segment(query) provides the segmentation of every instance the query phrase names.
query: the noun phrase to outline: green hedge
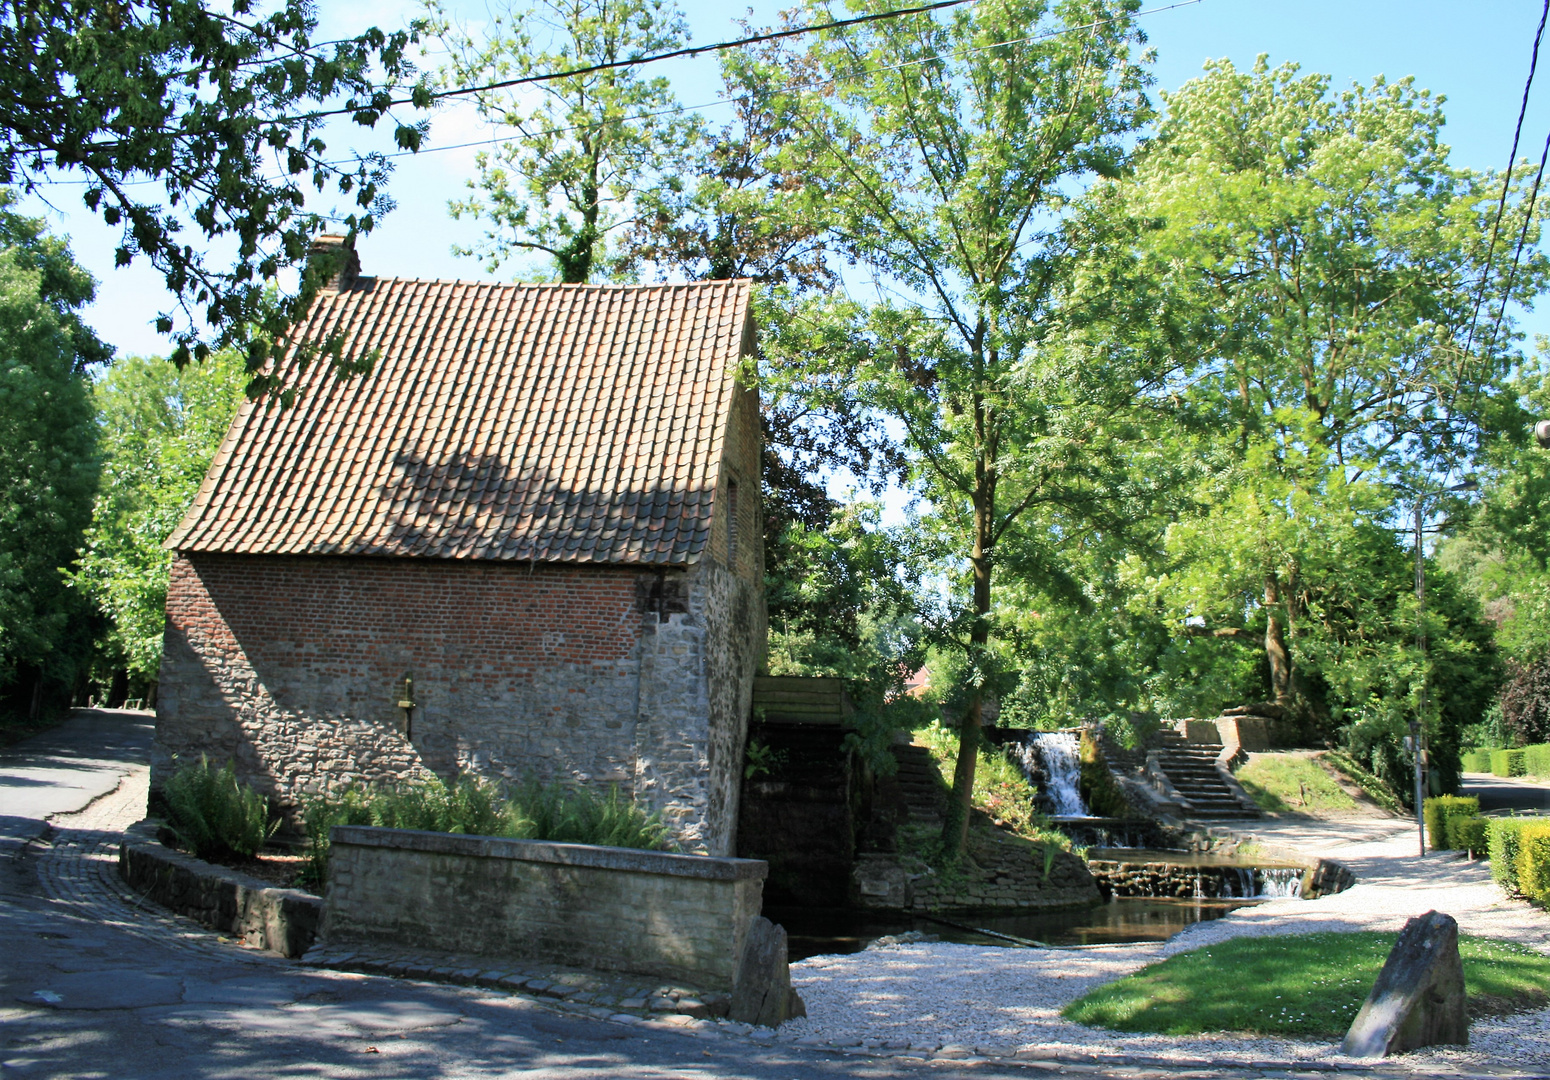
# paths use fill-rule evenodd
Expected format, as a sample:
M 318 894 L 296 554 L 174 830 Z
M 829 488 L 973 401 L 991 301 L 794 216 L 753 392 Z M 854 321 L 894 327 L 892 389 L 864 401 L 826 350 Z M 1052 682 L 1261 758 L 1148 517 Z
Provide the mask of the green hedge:
M 1520 893 L 1519 874 L 1520 835 L 1525 828 L 1550 822 L 1550 818 L 1538 817 L 1487 818 L 1487 848 L 1490 861 L 1492 878 L 1510 894 Z
M 1525 773 L 1539 778 L 1550 779 L 1550 743 L 1528 746 L 1524 748 L 1525 764 Z
M 1430 845 L 1433 849 L 1457 849 L 1465 846 L 1458 842 L 1454 829 L 1454 821 L 1479 817 L 1479 800 L 1475 797 L 1468 797 L 1444 795 L 1425 799 L 1423 812 Z
M 1454 818 L 1449 821 L 1450 835 L 1453 847 L 1475 853 L 1483 853 L 1487 851 L 1488 819 L 1480 817 Z
M 1500 777 L 1512 777 L 1525 775 L 1526 754 L 1523 749 L 1503 749 L 1491 751 L 1491 772 Z
M 1464 751 L 1461 756 L 1461 769 L 1466 772 L 1491 772 L 1491 752 L 1488 748 Z
M 1518 833 L 1517 872 L 1518 890 L 1539 904 L 1550 904 L 1550 819 L 1539 819 L 1521 828 Z

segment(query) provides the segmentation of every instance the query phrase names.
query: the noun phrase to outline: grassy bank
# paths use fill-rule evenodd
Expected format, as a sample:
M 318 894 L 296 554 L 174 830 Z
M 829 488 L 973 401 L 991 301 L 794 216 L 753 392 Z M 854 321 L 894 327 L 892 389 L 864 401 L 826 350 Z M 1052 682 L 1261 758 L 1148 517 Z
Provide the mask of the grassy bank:
M 1063 1016 L 1076 1022 L 1124 1031 L 1181 1035 L 1228 1031 L 1273 1035 L 1343 1035 L 1357 1014 L 1398 935 L 1388 933 L 1366 932 L 1239 938 L 1175 956 L 1095 990 L 1064 1008 Z M 1464 937 L 1459 941 L 1471 1016 L 1501 1014 L 1544 1005 L 1550 998 L 1550 958 L 1510 942 Z
M 1248 763 L 1235 773 L 1236 778 L 1262 809 L 1274 813 L 1297 812 L 1315 815 L 1349 813 L 1360 810 L 1361 804 L 1341 788 L 1329 771 L 1311 756 L 1295 754 L 1252 754 Z

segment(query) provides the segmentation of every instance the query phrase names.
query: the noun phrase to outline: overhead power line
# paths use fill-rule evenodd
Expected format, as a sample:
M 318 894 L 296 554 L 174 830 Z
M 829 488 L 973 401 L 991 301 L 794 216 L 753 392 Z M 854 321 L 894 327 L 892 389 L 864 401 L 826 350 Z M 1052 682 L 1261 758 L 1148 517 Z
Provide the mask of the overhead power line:
M 938 0 L 932 3 L 777 31 L 772 31 L 703 46 L 689 46 L 660 53 L 584 66 L 567 70 L 496 81 L 491 83 L 440 91 L 430 95 L 433 101 L 525 85 L 530 85 L 605 71 L 629 68 L 671 59 L 686 58 L 828 30 L 935 11 L 978 2 L 978 0 Z M 309 113 L 309 119 L 361 112 L 376 106 L 365 106 L 353 109 L 345 108 Z M 385 107 L 416 103 L 414 97 L 389 101 Z
M 1535 75 L 1540 47 L 1550 13 L 1550 0 L 1545 1 L 1532 49 L 1530 66 L 1521 102 L 1502 190 L 1492 228 L 1486 263 L 1478 289 L 1464 351 L 1467 356 L 1471 348 L 1479 314 L 1489 282 L 1491 268 L 1500 228 L 1504 216 L 1523 126 Z M 1513 261 L 1513 277 L 1522 246 L 1521 236 Z M 1542 157 L 1540 170 L 1542 176 L 1545 162 Z M 1534 189 L 1537 194 L 1539 181 L 1536 177 Z M 1501 317 L 1499 313 L 1495 325 L 1499 328 Z M 1496 332 L 1493 328 L 1493 343 Z
M 865 68 L 852 74 L 828 77 L 807 82 L 781 84 L 778 89 L 785 92 L 806 90 L 842 82 L 853 82 L 880 74 L 948 59 L 955 59 L 1008 46 L 1045 40 L 1094 29 L 1128 16 L 1119 16 L 1082 25 L 1061 28 L 973 47 L 926 55 L 897 63 Z M 506 143 L 522 137 L 530 138 L 560 134 L 581 130 L 593 130 L 603 125 L 599 122 L 585 122 L 529 132 L 519 130 L 517 135 L 502 135 L 460 143 L 383 153 L 385 159 L 423 156 L 434 153 Z M 625 122 L 700 110 L 736 102 L 742 99 L 734 96 L 694 105 L 680 105 L 624 117 Z M 1201 3 L 1205 0 L 1181 0 L 1175 3 L 1134 12 L 1127 17 L 1138 18 Z M 347 164 L 349 159 L 340 159 L 329 164 Z

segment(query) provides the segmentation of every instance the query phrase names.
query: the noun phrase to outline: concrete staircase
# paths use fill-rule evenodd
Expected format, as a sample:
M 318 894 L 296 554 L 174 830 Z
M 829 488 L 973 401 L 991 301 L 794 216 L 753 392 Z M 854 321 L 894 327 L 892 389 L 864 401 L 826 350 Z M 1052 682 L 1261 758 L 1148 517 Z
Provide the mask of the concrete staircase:
M 1235 791 L 1224 779 L 1216 763 L 1223 750 L 1222 743 L 1189 742 L 1174 729 L 1164 728 L 1161 733 L 1161 746 L 1154 752 L 1156 765 L 1186 804 L 1191 817 L 1214 819 L 1248 819 L 1262 816 L 1260 811 Z

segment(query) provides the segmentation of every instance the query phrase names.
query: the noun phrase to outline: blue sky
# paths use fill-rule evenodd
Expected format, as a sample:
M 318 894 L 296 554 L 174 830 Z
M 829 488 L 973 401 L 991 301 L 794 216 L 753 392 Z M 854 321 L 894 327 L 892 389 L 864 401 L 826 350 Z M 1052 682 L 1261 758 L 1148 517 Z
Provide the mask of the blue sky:
M 1157 89 L 1172 89 L 1198 74 L 1205 60 L 1224 56 L 1243 66 L 1267 52 L 1272 63 L 1297 60 L 1305 70 L 1331 74 L 1337 86 L 1383 74 L 1391 80 L 1406 76 L 1447 97 L 1447 135 L 1456 165 L 1500 169 L 1506 162 L 1542 0 L 1408 0 L 1200 0 L 1196 3 L 1142 15 L 1141 21 L 1157 54 Z M 360 247 L 364 273 L 423 278 L 489 278 L 475 260 L 453 257 L 450 246 L 476 235 L 469 224 L 450 220 L 445 206 L 473 173 L 472 149 L 427 153 L 401 162 L 390 188 L 400 207 Z M 157 277 L 139 266 L 115 270 L 112 265 L 117 236 L 79 208 L 79 187 L 59 187 L 43 192 L 54 210 L 33 198 L 22 209 L 47 216 L 53 230 L 70 236 L 75 253 L 100 281 L 99 298 L 87 316 L 101 336 L 124 352 L 157 353 L 166 349 L 149 322 L 167 302 Z M 337 0 L 322 4 L 325 34 L 355 30 L 374 22 L 386 27 L 415 14 L 413 2 Z M 715 101 L 720 90 L 717 59 L 706 57 L 660 65 L 685 105 Z M 695 43 L 704 44 L 735 36 L 744 7 L 703 0 L 683 3 Z M 1518 156 L 1537 158 L 1550 127 L 1550 50 L 1545 49 Z M 430 149 L 490 136 L 466 106 L 437 115 Z M 751 9 L 754 23 L 770 23 L 783 4 L 762 0 Z M 485 17 L 485 2 L 452 3 L 461 17 L 475 23 Z M 1539 311 L 1524 320 L 1530 330 L 1550 334 L 1550 311 Z M 1178 0 L 1151 0 L 1142 10 L 1167 7 Z

